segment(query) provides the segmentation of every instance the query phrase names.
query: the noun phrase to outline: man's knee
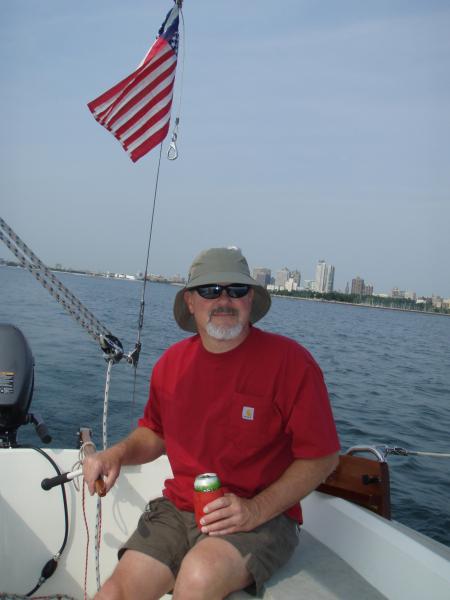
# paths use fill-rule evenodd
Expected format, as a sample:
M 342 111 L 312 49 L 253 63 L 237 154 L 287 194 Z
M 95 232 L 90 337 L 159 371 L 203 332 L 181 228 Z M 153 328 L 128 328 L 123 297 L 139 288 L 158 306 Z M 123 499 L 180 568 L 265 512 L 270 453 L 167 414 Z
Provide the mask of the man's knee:
M 219 547 L 212 546 L 207 544 L 208 548 L 199 544 L 184 557 L 176 582 L 174 597 L 211 598 L 223 597 L 232 591 L 245 587 L 251 583 L 252 579 L 245 566 L 245 561 L 235 548 Z M 186 593 L 187 589 L 191 593 Z
M 183 587 L 195 589 L 200 591 L 204 589 L 210 589 L 214 583 L 219 579 L 221 574 L 217 572 L 222 569 L 216 567 L 223 566 L 217 564 L 217 559 L 213 556 L 209 557 L 192 553 L 188 553 L 182 563 L 177 582 L 183 582 Z
M 174 579 L 172 572 L 166 565 L 147 555 L 129 549 L 123 556 L 117 565 L 113 573 L 105 583 L 93 600 L 155 600 L 160 598 L 173 587 Z

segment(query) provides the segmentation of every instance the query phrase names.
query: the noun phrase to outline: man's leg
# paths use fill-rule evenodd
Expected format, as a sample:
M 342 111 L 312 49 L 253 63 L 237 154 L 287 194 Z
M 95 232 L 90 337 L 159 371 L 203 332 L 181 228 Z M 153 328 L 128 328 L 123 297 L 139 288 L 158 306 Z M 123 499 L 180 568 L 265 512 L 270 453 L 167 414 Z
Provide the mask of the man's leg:
M 252 583 L 252 577 L 245 566 L 249 557 L 243 557 L 237 548 L 225 540 L 209 537 L 197 543 L 187 554 L 183 561 L 175 583 L 174 600 L 221 600 L 232 592 L 246 587 Z
M 156 600 L 171 590 L 174 585 L 174 577 L 168 566 L 149 556 L 133 550 L 128 550 L 122 557 L 110 578 L 105 582 L 93 600 Z

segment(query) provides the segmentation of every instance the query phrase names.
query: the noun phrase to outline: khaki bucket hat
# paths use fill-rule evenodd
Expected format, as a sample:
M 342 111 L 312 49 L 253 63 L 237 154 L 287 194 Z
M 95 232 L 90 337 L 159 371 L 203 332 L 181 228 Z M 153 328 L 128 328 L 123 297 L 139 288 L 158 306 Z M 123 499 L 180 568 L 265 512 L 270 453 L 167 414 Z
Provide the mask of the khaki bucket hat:
M 271 297 L 265 288 L 257 283 L 250 275 L 248 264 L 240 249 L 233 247 L 227 248 L 211 248 L 200 253 L 194 260 L 190 268 L 187 285 L 176 294 L 173 311 L 176 322 L 184 331 L 197 332 L 196 323 L 184 300 L 184 292 L 201 285 L 221 283 L 238 283 L 250 285 L 255 290 L 250 318 L 250 322 L 254 323 L 261 319 L 269 310 L 271 303 Z

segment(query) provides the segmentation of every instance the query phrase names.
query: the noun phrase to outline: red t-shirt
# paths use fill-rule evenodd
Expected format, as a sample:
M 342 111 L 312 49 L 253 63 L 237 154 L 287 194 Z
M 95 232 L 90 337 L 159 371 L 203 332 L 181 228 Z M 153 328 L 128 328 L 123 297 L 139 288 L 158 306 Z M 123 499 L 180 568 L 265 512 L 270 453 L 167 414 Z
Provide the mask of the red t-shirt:
M 296 458 L 318 458 L 337 452 L 339 443 L 322 372 L 308 351 L 293 340 L 252 327 L 250 333 L 241 345 L 227 353 L 213 354 L 204 349 L 200 337 L 196 335 L 175 344 L 164 353 L 153 369 L 149 398 L 139 425 L 147 427 L 163 437 L 174 477 L 165 481 L 164 493 L 179 509 L 193 511 L 193 482 L 198 473 L 217 472 L 224 488 L 241 497 L 251 498 L 275 481 Z M 301 522 L 301 508 L 297 504 L 286 512 Z

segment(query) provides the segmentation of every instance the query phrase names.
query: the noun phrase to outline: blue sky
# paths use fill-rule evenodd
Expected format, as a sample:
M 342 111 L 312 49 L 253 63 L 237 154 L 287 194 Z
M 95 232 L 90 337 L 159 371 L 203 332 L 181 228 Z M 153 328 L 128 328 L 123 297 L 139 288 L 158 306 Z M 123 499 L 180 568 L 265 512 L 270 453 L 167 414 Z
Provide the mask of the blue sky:
M 235 244 L 243 248 L 251 266 L 300 269 L 303 279 L 313 279 L 316 262 L 322 258 L 336 266 L 335 286 L 341 288 L 359 274 L 379 292 L 388 292 L 393 287 L 450 297 L 450 3 L 434 1 L 287 1 L 185 0 L 186 50 L 178 161 L 163 161 L 149 269 L 154 273 L 185 274 L 194 255 L 205 247 Z M 156 151 L 133 164 L 115 139 L 95 122 L 85 104 L 130 73 L 146 53 L 171 3 L 167 0 L 106 0 L 67 2 L 56 0 L 3 0 L 0 4 L 1 140 L 0 213 L 45 263 L 133 273 L 144 268 L 157 159 Z M 0 257 L 11 257 L 7 248 L 0 248 Z

